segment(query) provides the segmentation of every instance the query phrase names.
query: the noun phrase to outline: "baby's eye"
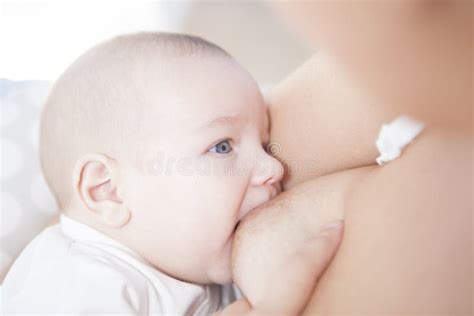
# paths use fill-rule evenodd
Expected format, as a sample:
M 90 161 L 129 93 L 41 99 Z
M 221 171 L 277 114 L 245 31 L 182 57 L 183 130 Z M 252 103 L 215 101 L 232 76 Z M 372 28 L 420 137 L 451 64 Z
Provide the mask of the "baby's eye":
M 226 154 L 232 152 L 232 150 L 233 150 L 229 140 L 223 140 L 215 145 L 211 148 L 208 150 L 211 152 L 221 154 Z

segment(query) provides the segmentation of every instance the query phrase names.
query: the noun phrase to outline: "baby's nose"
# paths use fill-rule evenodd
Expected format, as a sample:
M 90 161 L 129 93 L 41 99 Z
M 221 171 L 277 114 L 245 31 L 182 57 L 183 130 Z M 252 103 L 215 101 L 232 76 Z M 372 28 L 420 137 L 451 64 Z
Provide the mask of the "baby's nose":
M 277 185 L 281 180 L 283 176 L 284 170 L 283 165 L 277 159 L 265 152 L 258 157 L 254 168 L 252 181 L 254 185 Z

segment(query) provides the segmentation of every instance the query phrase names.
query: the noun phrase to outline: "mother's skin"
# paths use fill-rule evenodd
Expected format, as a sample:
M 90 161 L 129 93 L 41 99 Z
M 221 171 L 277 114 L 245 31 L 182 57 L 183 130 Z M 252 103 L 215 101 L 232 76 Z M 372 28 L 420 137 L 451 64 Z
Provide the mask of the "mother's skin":
M 356 4 L 306 3 L 289 8 L 308 29 L 322 31 L 311 34 L 320 42 L 323 49 L 276 88 L 269 97 L 273 141 L 280 145 L 279 157 L 292 168 L 284 183 L 286 192 L 268 206 L 260 209 L 241 225 L 240 234 L 255 234 L 269 223 L 292 221 L 299 217 L 303 224 L 318 230 L 320 221 L 343 216 L 346 224 L 344 241 L 334 261 L 318 284 L 306 309 L 306 314 L 329 315 L 345 314 L 402 315 L 467 315 L 472 313 L 472 59 L 472 3 L 467 1 L 434 3 L 414 1 L 398 5 L 394 8 L 371 7 L 374 2 L 368 2 L 363 10 Z M 407 114 L 425 122 L 427 127 L 414 143 L 408 146 L 400 158 L 382 167 L 373 165 L 377 154 L 374 144 L 380 126 L 401 114 Z M 343 10 L 337 5 L 346 5 Z

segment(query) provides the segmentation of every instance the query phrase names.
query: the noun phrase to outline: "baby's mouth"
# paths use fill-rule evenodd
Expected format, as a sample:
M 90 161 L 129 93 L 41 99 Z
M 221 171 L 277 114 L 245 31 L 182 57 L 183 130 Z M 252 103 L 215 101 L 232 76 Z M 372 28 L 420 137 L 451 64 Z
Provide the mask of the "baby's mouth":
M 240 224 L 241 221 L 239 220 L 236 225 L 235 225 L 233 233 L 234 232 L 235 233 L 237 229 Z

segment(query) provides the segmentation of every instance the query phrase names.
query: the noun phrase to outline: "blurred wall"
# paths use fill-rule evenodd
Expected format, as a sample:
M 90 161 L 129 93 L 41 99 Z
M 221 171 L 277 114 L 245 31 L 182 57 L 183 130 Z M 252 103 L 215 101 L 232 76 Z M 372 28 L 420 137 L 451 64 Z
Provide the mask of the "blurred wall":
M 0 78 L 19 80 L 28 80 L 32 79 L 53 80 L 76 58 L 87 49 L 101 41 L 120 34 L 141 31 L 162 31 L 185 32 L 199 35 L 219 44 L 237 58 L 256 78 L 260 84 L 271 84 L 277 82 L 311 55 L 311 49 L 285 26 L 273 12 L 269 3 L 260 1 L 171 1 L 145 0 L 102 0 L 98 1 L 86 0 L 1 0 L 0 5 Z
M 259 1 L 204 1 L 195 1 L 188 10 L 187 17 L 183 20 L 182 31 L 202 36 L 221 46 L 236 58 L 257 80 L 264 87 L 278 83 L 289 73 L 311 56 L 314 50 L 304 41 L 289 29 L 272 9 L 271 5 L 267 2 Z
M 183 20 L 187 15 L 187 10 L 190 6 L 190 2 L 182 1 L 134 0 L 0 0 L 0 78 L 19 80 L 29 80 L 33 79 L 48 80 L 55 80 L 67 66 L 86 50 L 96 44 L 119 34 L 142 31 L 179 31 Z

